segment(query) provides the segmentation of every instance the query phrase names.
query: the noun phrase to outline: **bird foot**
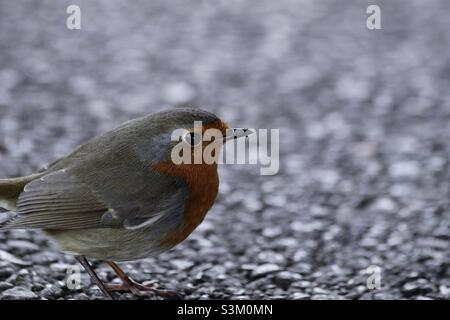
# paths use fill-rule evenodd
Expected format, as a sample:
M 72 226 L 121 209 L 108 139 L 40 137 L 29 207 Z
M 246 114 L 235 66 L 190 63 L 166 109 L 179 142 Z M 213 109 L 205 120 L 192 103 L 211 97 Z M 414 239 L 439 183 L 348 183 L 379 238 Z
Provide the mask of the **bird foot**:
M 146 297 L 162 297 L 168 299 L 181 300 L 182 298 L 177 292 L 173 291 L 159 289 L 149 286 L 143 285 L 131 279 L 124 281 L 120 284 L 112 284 L 106 285 L 106 289 L 110 292 L 130 292 L 137 296 Z

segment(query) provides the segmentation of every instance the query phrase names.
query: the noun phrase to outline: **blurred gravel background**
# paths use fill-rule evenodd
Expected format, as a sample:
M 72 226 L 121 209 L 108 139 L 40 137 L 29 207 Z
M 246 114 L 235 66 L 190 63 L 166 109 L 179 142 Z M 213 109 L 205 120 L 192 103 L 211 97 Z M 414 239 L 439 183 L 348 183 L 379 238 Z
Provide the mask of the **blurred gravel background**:
M 29 174 L 70 151 L 74 146 L 131 118 L 173 106 L 186 105 L 200 106 L 218 114 L 235 126 L 281 129 L 281 164 L 278 176 L 259 176 L 259 166 L 221 166 L 221 196 L 198 230 L 179 247 L 158 257 L 123 266 L 138 281 L 151 279 L 165 287 L 180 290 L 188 299 L 271 298 L 302 299 L 450 299 L 449 215 L 450 55 L 449 1 L 370 1 L 381 5 L 383 30 L 370 31 L 365 28 L 367 1 L 314 0 L 202 1 L 171 0 L 105 1 L 12 1 L 0 0 L 0 177 Z M 16 231 L 0 233 L 0 299 L 102 299 L 102 295 L 83 272 L 82 290 L 69 290 L 65 285 L 68 267 L 76 263 L 72 257 L 60 254 L 41 232 Z M 67 5 L 79 4 L 82 11 L 82 30 L 66 30 Z M 381 268 L 381 289 L 368 290 L 366 269 L 373 264 Z M 97 264 L 101 277 L 115 282 L 113 273 L 102 264 Z

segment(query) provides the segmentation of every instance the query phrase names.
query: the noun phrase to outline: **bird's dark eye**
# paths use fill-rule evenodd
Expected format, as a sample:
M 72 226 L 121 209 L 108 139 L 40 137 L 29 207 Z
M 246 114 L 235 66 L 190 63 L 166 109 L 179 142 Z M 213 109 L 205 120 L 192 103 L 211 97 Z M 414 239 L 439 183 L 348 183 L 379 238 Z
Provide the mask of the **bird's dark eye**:
M 187 143 L 192 146 L 196 146 L 200 144 L 201 142 L 201 134 L 196 132 L 188 132 L 183 138 L 183 140 Z

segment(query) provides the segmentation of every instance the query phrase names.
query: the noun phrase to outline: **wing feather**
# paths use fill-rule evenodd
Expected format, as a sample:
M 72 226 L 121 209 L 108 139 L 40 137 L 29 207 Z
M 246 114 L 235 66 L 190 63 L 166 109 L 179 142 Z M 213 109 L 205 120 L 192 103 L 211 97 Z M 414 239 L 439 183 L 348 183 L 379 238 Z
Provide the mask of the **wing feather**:
M 103 226 L 101 217 L 108 209 L 107 205 L 84 184 L 78 181 L 63 170 L 59 170 L 48 174 L 27 184 L 19 197 L 17 204 L 17 216 L 4 227 L 11 229 L 23 228 L 50 229 L 68 229 L 97 228 Z
M 163 218 L 172 219 L 178 219 L 183 212 L 188 195 L 188 191 L 183 185 L 158 175 L 147 176 L 140 183 L 136 182 L 139 187 L 139 193 L 133 188 L 122 190 L 122 197 L 106 195 L 93 190 L 94 186 L 79 181 L 70 171 L 58 170 L 47 174 L 38 179 L 32 181 L 26 185 L 17 202 L 17 215 L 2 227 L 6 229 L 17 229 L 21 228 L 36 229 L 54 229 L 59 230 L 97 228 L 123 228 L 133 230 L 148 226 L 156 223 Z M 136 181 L 140 177 L 129 177 Z M 118 190 L 108 190 L 112 192 Z

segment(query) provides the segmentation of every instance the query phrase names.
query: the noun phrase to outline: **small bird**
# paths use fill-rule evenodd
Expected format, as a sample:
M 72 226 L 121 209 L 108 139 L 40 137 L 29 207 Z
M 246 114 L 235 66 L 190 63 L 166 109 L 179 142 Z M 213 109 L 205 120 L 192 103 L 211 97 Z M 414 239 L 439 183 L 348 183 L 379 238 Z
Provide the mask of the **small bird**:
M 201 121 L 201 134 L 210 129 L 219 130 L 223 135 L 222 141 L 212 140 L 201 145 L 202 150 L 211 143 L 222 143 L 254 133 L 248 129 L 230 129 L 228 125 L 215 115 L 202 109 L 180 108 L 152 114 L 126 122 L 122 125 L 79 146 L 67 156 L 58 160 L 39 172 L 28 176 L 9 179 L 0 179 L 0 207 L 13 212 L 12 218 L 2 224 L 0 230 L 23 229 L 41 229 L 55 241 L 61 251 L 74 256 L 107 298 L 113 299 L 112 293 L 118 291 L 129 291 L 138 295 L 150 295 L 171 298 L 179 297 L 176 292 L 142 285 L 129 278 L 115 262 L 134 261 L 159 254 L 172 248 L 187 238 L 202 221 L 217 197 L 219 184 L 217 163 L 185 163 L 175 164 L 172 160 L 172 149 L 179 143 L 186 143 L 193 154 L 200 139 L 194 128 L 194 121 Z M 104 284 L 87 259 L 93 259 L 107 262 L 122 281 L 120 285 Z M 172 134 L 176 129 L 185 129 L 187 134 L 178 141 L 173 141 Z

